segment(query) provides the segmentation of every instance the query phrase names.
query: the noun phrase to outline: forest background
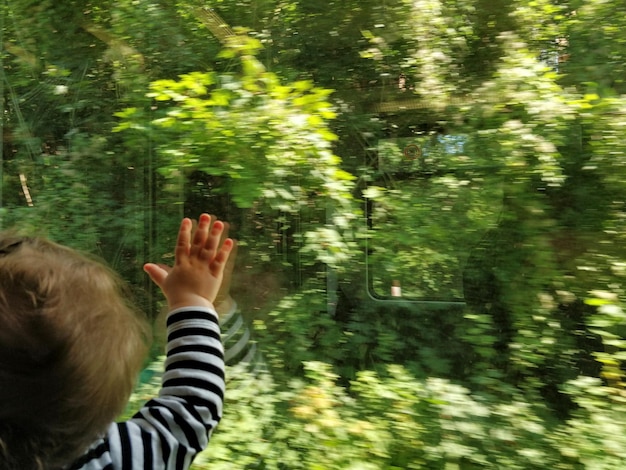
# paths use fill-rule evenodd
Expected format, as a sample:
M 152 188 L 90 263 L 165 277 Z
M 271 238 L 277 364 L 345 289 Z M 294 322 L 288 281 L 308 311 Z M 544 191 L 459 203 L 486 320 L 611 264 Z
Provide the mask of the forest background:
M 625 320 L 626 232 L 626 35 L 626 8 L 621 1 L 496 0 L 272 1 L 115 0 L 105 1 L 4 0 L 0 7 L 1 114 L 0 219 L 3 229 L 14 226 L 98 254 L 127 278 L 145 311 L 156 311 L 160 301 L 141 277 L 144 260 L 171 259 L 172 235 L 181 216 L 208 210 L 230 221 L 240 246 L 232 292 L 245 312 L 268 368 L 264 372 L 232 367 L 224 421 L 195 468 L 339 469 L 617 469 L 626 462 Z M 137 403 L 158 389 L 158 375 L 144 380 L 135 397 Z M 402 297 L 390 295 L 391 287 L 402 289 Z

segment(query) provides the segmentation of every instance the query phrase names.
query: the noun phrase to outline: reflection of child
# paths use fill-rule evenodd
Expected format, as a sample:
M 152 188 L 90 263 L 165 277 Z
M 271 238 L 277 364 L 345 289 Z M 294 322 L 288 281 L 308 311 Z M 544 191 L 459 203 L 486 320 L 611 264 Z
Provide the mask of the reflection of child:
M 124 408 L 147 350 L 148 326 L 126 301 L 118 278 L 100 263 L 69 249 L 41 239 L 0 235 L 0 431 L 0 469 L 187 469 L 195 455 L 207 445 L 209 436 L 221 417 L 224 388 L 224 362 L 217 317 L 213 305 L 233 243 L 230 239 L 220 242 L 224 224 L 218 221 L 210 225 L 210 216 L 203 214 L 193 236 L 191 220 L 182 220 L 177 242 L 175 265 L 171 268 L 149 263 L 143 268 L 165 294 L 169 305 L 167 357 L 161 392 L 127 422 L 110 424 Z

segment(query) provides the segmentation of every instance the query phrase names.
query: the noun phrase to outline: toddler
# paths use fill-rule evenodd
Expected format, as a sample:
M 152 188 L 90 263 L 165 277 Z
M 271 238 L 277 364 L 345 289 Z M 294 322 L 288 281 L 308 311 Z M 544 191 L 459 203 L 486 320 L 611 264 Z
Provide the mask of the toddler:
M 143 268 L 165 295 L 169 309 L 167 320 L 167 357 L 160 394 L 149 402 L 128 422 L 112 423 L 125 406 L 146 356 L 150 338 L 148 322 L 130 303 L 119 278 L 103 264 L 75 251 L 43 239 L 0 234 L 0 470 L 188 469 L 197 453 L 207 446 L 209 437 L 221 418 L 224 389 L 224 360 L 217 315 L 213 306 L 233 244 L 231 239 L 221 240 L 225 225 L 203 214 L 194 233 L 190 219 L 182 220 L 175 248 L 175 263 L 172 268 L 150 263 Z

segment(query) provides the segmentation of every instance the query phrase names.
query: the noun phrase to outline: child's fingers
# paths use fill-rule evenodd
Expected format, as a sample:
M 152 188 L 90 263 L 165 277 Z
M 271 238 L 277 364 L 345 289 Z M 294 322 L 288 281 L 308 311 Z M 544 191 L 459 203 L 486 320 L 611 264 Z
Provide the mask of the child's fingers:
M 232 246 L 229 252 L 228 258 L 225 265 L 224 274 L 225 278 L 231 279 L 230 278 L 234 269 L 235 261 L 237 256 L 237 252 L 238 246 L 236 240 L 232 239 Z
M 214 257 L 218 250 L 221 242 L 222 236 L 224 229 L 224 223 L 218 220 L 217 220 L 212 224 L 211 230 L 205 244 L 206 251 L 207 249 L 210 254 L 210 260 Z
M 220 241 L 218 246 L 221 246 L 225 240 L 229 235 L 230 225 L 228 222 L 224 221 L 220 221 L 223 226 L 223 230 L 220 237 Z M 218 221 L 217 217 L 213 216 L 211 216 L 213 223 L 217 222 Z
M 192 224 L 189 218 L 184 218 L 181 222 L 177 239 L 175 250 L 175 256 L 176 262 L 178 262 L 189 254 L 190 245 L 191 237 L 191 228 Z
M 211 224 L 209 228 L 209 233 L 211 233 L 216 222 L 218 222 L 222 225 L 223 229 L 218 246 L 222 246 L 221 245 L 226 238 L 228 238 L 229 231 L 230 225 L 228 222 L 224 221 L 220 221 L 217 216 L 210 214 L 209 215 L 211 219 Z
M 192 232 L 191 236 L 193 239 L 189 252 L 190 256 L 196 257 L 204 261 L 211 263 L 226 239 L 227 238 L 228 226 L 225 222 L 220 221 L 216 218 L 207 214 L 202 214 L 198 220 L 197 227 L 192 223 Z M 230 242 L 229 248 L 232 248 L 232 242 Z
M 223 273 L 230 255 L 233 249 L 234 243 L 232 239 L 228 238 L 222 243 L 221 247 L 213 259 L 210 263 L 210 269 L 212 274 L 217 277 L 221 276 Z
M 199 218 L 198 225 L 193 236 L 193 243 L 191 248 L 190 255 L 195 257 L 202 258 L 206 258 L 207 254 L 204 252 L 206 241 L 209 236 L 209 230 L 211 219 L 208 214 L 202 214 Z

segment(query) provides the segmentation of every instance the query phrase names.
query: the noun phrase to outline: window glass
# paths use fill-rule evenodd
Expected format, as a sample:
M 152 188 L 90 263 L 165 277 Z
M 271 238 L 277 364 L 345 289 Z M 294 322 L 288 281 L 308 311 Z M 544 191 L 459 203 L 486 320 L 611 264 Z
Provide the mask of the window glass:
M 192 469 L 528 469 L 620 469 L 626 461 L 626 99 L 626 7 L 623 1 L 503 0 L 222 0 L 208 3 L 200 0 L 10 0 L 0 3 L 0 228 L 40 235 L 99 256 L 126 279 L 138 304 L 154 320 L 155 344 L 125 417 L 158 391 L 163 349 L 162 297 L 141 270 L 147 260 L 171 265 L 179 219 L 208 212 L 226 221 L 238 247 L 219 305 L 229 378 L 224 419 Z

